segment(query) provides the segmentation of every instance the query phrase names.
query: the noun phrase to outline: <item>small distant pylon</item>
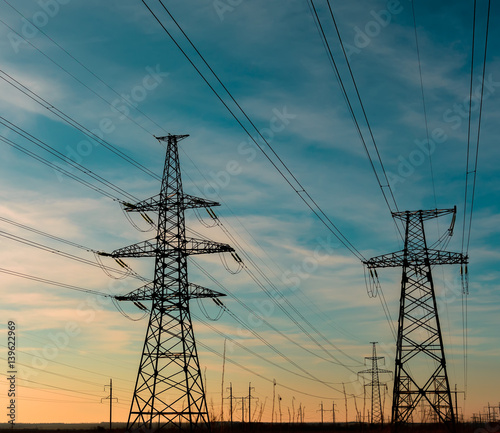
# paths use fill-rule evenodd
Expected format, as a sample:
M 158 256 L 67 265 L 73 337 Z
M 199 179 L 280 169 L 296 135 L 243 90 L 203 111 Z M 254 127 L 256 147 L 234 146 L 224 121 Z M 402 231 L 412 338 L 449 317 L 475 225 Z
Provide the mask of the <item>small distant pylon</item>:
M 183 192 L 178 150 L 178 143 L 188 135 L 170 135 L 156 139 L 167 142 L 167 148 L 160 194 L 135 204 L 124 203 L 125 212 L 158 212 L 157 235 L 152 239 L 116 250 L 109 254 L 100 253 L 114 258 L 129 257 L 155 257 L 155 272 L 153 281 L 123 296 L 116 296 L 117 301 L 129 300 L 146 309 L 139 301 L 151 301 L 150 315 L 127 426 L 128 431 L 187 427 L 191 430 L 200 427 L 210 428 L 205 391 L 197 353 L 189 305 L 192 298 L 215 298 L 225 295 L 188 282 L 187 257 L 191 255 L 235 251 L 228 245 L 207 240 L 186 237 L 185 209 L 206 208 L 220 205 L 215 202 L 188 195 Z
M 357 374 L 371 374 L 371 381 L 364 386 L 371 386 L 371 401 L 370 424 L 382 424 L 384 419 L 383 412 L 384 409 L 382 404 L 380 388 L 379 374 L 387 373 L 392 374 L 391 370 L 380 369 L 378 366 L 378 360 L 384 360 L 384 357 L 377 357 L 376 350 L 376 346 L 377 342 L 371 342 L 372 346 L 372 357 L 365 357 L 365 364 L 367 360 L 371 361 L 371 369 L 361 371 Z

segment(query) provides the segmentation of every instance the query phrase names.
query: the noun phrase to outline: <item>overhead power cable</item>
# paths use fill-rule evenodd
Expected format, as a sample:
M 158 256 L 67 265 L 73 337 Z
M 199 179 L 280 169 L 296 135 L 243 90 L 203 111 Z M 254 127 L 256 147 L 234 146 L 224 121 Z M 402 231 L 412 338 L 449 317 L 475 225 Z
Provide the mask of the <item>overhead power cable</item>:
M 99 93 L 90 88 L 89 86 L 58 63 L 43 51 L 10 26 L 0 18 L 0 22 L 42 55 L 59 68 L 92 93 L 98 98 L 106 103 L 108 106 L 113 107 L 113 104 Z M 133 103 L 124 98 L 117 92 L 102 80 L 82 63 L 73 56 L 51 38 L 33 22 L 29 21 L 35 28 L 43 34 L 68 55 L 116 94 L 120 97 L 120 100 L 132 107 L 146 117 L 142 111 L 133 105 Z M 128 114 L 127 113 L 119 112 L 126 118 L 137 125 L 141 129 L 151 135 L 151 133 Z M 3 1 L 6 3 L 20 15 L 28 21 L 21 13 L 6 0 Z M 158 126 L 153 120 L 148 117 L 148 119 Z
M 144 166 L 131 157 L 78 122 L 60 110 L 23 84 L 4 71 L 0 69 L 0 78 L 35 102 L 43 107 L 62 120 L 62 121 L 81 132 L 89 138 L 101 145 L 119 157 L 150 176 L 161 181 L 161 177 Z
M 339 83 L 350 114 L 352 118 L 371 167 L 384 198 L 384 200 L 390 212 L 399 210 L 392 188 L 388 179 L 386 171 L 373 133 L 360 94 L 339 30 L 329 0 L 327 2 L 331 18 L 335 28 L 349 73 L 358 99 L 369 134 L 379 161 L 383 176 L 385 180 L 385 184 L 383 184 L 378 173 L 370 153 L 360 125 L 357 118 L 339 70 L 334 56 L 317 10 L 314 4 L 313 0 L 310 0 L 316 23 L 317 22 L 319 30 L 336 77 Z M 390 204 L 389 199 L 385 192 L 384 188 L 388 189 L 394 208 Z M 397 222 L 393 221 L 399 233 L 401 238 L 403 238 L 401 230 Z
M 467 238 L 465 250 L 465 254 L 468 254 L 470 242 L 471 229 L 474 207 L 475 191 L 476 187 L 477 171 L 479 151 L 481 127 L 483 107 L 484 86 L 488 45 L 490 20 L 491 0 L 489 0 L 488 4 L 485 37 L 485 43 L 482 70 L 481 90 L 480 99 L 478 121 L 476 140 L 475 156 L 474 161 L 474 169 L 469 173 L 469 146 L 470 138 L 468 136 L 467 154 L 466 179 L 466 196 L 464 210 L 464 228 L 463 232 L 465 233 L 465 229 L 466 219 L 465 215 L 467 202 L 467 191 L 468 175 L 473 173 L 472 191 L 470 204 L 470 208 L 467 233 Z M 469 127 L 468 135 L 471 133 Z
M 117 91 L 83 63 L 51 37 L 38 26 L 34 23 L 32 23 L 36 28 L 42 34 L 61 50 L 77 63 L 114 93 L 126 102 L 129 106 L 133 108 L 146 118 L 165 132 L 168 133 L 167 131 L 128 100 L 121 97 L 121 95 Z M 58 64 L 53 61 L 52 62 L 65 72 L 83 85 L 94 94 L 98 96 L 95 92 Z M 27 20 L 27 19 L 22 13 L 6 0 L 3 1 L 15 11 L 18 15 Z M 24 40 L 46 57 L 50 57 L 32 44 L 23 37 Z M 141 125 L 140 125 L 127 115 L 127 118 L 143 129 Z M 180 26 L 178 26 L 185 36 L 189 39 Z M 172 16 L 171 17 L 177 25 L 179 25 Z M 219 81 L 224 88 L 225 88 L 222 82 Z M 258 131 L 252 123 L 252 126 Z M 193 48 L 197 49 L 193 44 Z M 200 57 L 204 59 L 200 53 Z M 207 66 L 211 69 L 208 63 Z M 237 103 L 233 98 L 234 102 Z M 106 100 L 106 102 L 110 102 Z
M 415 3 L 413 0 L 411 1 L 414 31 L 415 41 L 418 64 L 422 102 L 423 111 L 426 133 L 427 142 L 430 148 L 430 141 L 428 123 L 424 89 L 423 80 L 420 52 L 417 27 L 416 20 L 415 7 Z M 432 156 L 431 152 L 428 152 L 432 186 L 435 208 L 438 208 L 437 204 L 437 200 L 435 184 L 434 171 L 432 161 Z M 439 231 L 439 222 L 436 218 L 436 223 L 438 227 L 438 233 Z
M 134 273 L 129 270 L 118 269 L 112 268 L 78 256 L 73 255 L 65 252 L 30 240 L 4 231 L 0 229 L 0 236 L 4 238 L 12 240 L 19 243 L 45 251 L 54 254 L 79 262 L 88 265 L 96 267 L 101 268 L 108 272 L 113 272 L 119 274 L 123 276 L 132 276 L 142 281 L 148 281 L 148 280 Z M 93 251 L 93 252 L 97 253 L 97 251 Z
M 103 292 L 101 292 L 76 286 L 55 281 L 49 280 L 44 278 L 31 275 L 3 268 L 0 268 L 0 272 L 5 274 L 22 278 L 43 283 L 45 284 L 63 288 L 70 290 L 77 291 L 98 296 L 106 297 L 110 298 L 114 296 Z
M 134 201 L 138 199 L 121 188 L 78 163 L 70 159 L 52 146 L 35 137 L 22 128 L 14 124 L 0 115 L 0 124 L 6 127 L 16 134 L 22 137 L 36 146 L 44 150 L 61 161 L 95 180 L 117 193 L 122 195 L 128 199 Z M 111 193 L 106 195 L 111 198 L 117 200 L 116 196 Z M 5 137 L 3 138 L 10 141 Z M 53 165 L 55 163 L 49 163 Z
M 293 388 L 279 382 L 279 386 L 299 394 L 308 396 L 316 398 L 334 400 L 343 400 L 343 397 L 337 397 L 339 398 L 329 396 L 327 397 L 309 393 L 303 391 L 296 388 Z M 271 383 L 275 383 L 274 379 L 267 378 L 267 377 L 237 362 L 230 358 L 225 357 L 226 361 L 266 381 Z M 198 341 L 197 344 L 205 349 L 211 353 L 223 358 L 225 356 L 218 352 L 209 346 L 202 343 Z M 357 395 L 361 396 L 362 394 Z
M 355 256 L 360 260 L 364 260 L 363 256 L 346 237 L 320 207 L 303 186 L 298 181 L 289 169 L 279 157 L 271 146 L 254 125 L 244 111 L 224 85 L 197 49 L 195 49 L 198 54 L 202 59 L 231 98 L 237 105 L 243 114 L 257 131 L 271 151 L 278 159 L 285 169 L 291 176 L 292 180 L 284 173 L 267 153 L 250 132 L 243 124 L 191 59 L 168 30 L 158 17 L 151 9 L 145 0 L 141 0 L 158 23 L 174 43 L 215 95 L 238 124 L 267 159 L 299 197 L 327 229 Z M 171 15 L 161 0 L 158 1 L 171 17 Z M 194 44 L 188 39 L 189 43 L 194 47 Z M 176 21 L 177 27 L 181 28 Z M 297 183 L 294 186 L 293 182 Z M 187 37 L 182 30 L 183 34 Z
M 474 1 L 471 65 L 469 97 L 469 112 L 467 142 L 464 205 L 462 236 L 462 254 L 468 255 L 471 233 L 473 215 L 478 163 L 479 150 L 484 94 L 484 85 L 485 79 L 490 20 L 491 4 L 491 0 L 488 1 L 485 31 L 485 40 L 484 53 L 482 65 L 482 77 L 476 141 L 474 161 L 474 168 L 471 172 L 469 169 L 470 163 L 470 153 L 472 129 L 471 128 L 471 119 L 472 89 L 474 66 L 475 37 L 476 27 L 476 1 Z M 467 392 L 468 374 L 468 322 L 467 299 L 467 292 L 462 292 L 462 299 L 463 344 L 464 348 L 464 384 L 465 392 Z M 469 213 L 467 218 L 468 200 L 469 196 L 468 191 L 469 175 L 473 173 L 472 189 Z
M 292 359 L 286 355 L 265 339 L 259 334 L 254 331 L 250 328 L 233 313 L 229 309 L 225 308 L 225 311 L 229 313 L 232 317 L 260 341 L 268 347 L 279 356 L 305 374 L 300 374 L 272 361 L 271 359 L 262 355 L 251 349 L 246 345 L 239 342 L 226 334 L 222 332 L 199 317 L 193 314 L 193 316 L 201 323 L 209 328 L 214 332 L 220 335 L 240 348 L 246 351 L 252 355 L 276 367 L 289 373 L 305 379 L 313 381 L 326 386 L 338 392 L 342 392 L 335 388 L 328 382 L 322 380 L 299 365 Z

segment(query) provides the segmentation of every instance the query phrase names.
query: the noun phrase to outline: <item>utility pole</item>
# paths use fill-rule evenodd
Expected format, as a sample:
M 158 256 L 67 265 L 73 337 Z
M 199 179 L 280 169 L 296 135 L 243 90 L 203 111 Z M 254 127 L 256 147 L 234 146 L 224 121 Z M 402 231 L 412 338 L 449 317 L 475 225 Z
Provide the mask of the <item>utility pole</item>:
M 320 410 L 319 410 L 321 413 L 321 423 L 323 424 L 324 422 L 323 411 L 324 413 L 323 402 L 321 402 L 320 406 Z
M 455 409 L 456 421 L 459 422 L 459 417 L 458 404 L 458 400 L 457 396 L 459 392 L 460 393 L 465 394 L 465 391 L 457 391 L 457 384 L 455 384 L 455 388 L 454 391 L 451 392 L 454 393 L 455 401 Z
M 251 406 L 251 400 L 254 399 L 258 400 L 258 398 L 252 397 L 251 394 L 252 389 L 255 390 L 255 388 L 253 387 L 251 387 L 251 382 L 249 383 L 248 400 L 248 411 L 249 423 L 253 422 L 252 421 Z
M 230 392 L 229 401 L 230 399 L 230 423 L 232 426 L 233 422 L 233 397 L 232 388 L 232 384 L 230 381 L 230 387 L 228 388 Z
M 192 298 L 219 298 L 222 294 L 188 282 L 187 263 L 188 256 L 209 253 L 235 252 L 229 245 L 206 240 L 186 237 L 185 209 L 218 207 L 219 203 L 188 195 L 183 192 L 179 159 L 178 143 L 188 135 L 169 135 L 156 138 L 167 143 L 166 155 L 160 193 L 153 197 L 134 204 L 123 203 L 125 212 L 154 212 L 158 213 L 157 232 L 154 238 L 116 250 L 109 254 L 100 253 L 117 259 L 123 257 L 155 257 L 155 274 L 152 282 L 123 296 L 115 296 L 118 301 L 130 300 L 136 303 L 147 300 L 152 302 L 149 320 L 127 426 L 127 430 L 177 427 L 181 430 L 183 423 L 188 423 L 191 430 L 200 426 L 210 427 L 205 391 L 198 358 L 189 305 Z
M 371 361 L 371 369 L 361 371 L 357 374 L 371 374 L 371 381 L 363 386 L 371 386 L 371 415 L 370 424 L 383 424 L 383 407 L 381 401 L 379 373 L 387 373 L 391 374 L 392 372 L 378 367 L 378 361 L 384 359 L 384 357 L 377 357 L 376 350 L 376 346 L 377 342 L 371 342 L 372 346 L 372 357 L 365 357 L 365 366 L 367 360 Z
M 467 264 L 469 258 L 461 254 L 428 248 L 424 227 L 425 221 L 446 215 L 453 215 L 448 235 L 452 236 L 457 207 L 450 209 L 439 209 L 397 212 L 391 213 L 394 219 L 403 222 L 405 229 L 404 250 L 372 258 L 363 263 L 367 266 L 373 279 L 378 279 L 375 268 L 402 267 L 401 293 L 395 365 L 392 413 L 392 423 L 399 424 L 409 422 L 414 411 L 422 399 L 426 400 L 437 415 L 437 421 L 450 425 L 454 430 L 455 419 L 447 371 L 440 321 L 439 321 L 432 269 L 435 265 L 454 264 Z M 424 373 L 420 367 L 428 362 L 433 363 L 432 374 Z
M 112 403 L 114 399 L 117 403 L 118 401 L 118 399 L 113 397 L 112 379 L 110 379 L 110 384 L 104 386 L 104 389 L 109 386 L 110 393 L 109 396 L 101 399 L 101 404 L 103 400 L 108 400 L 109 398 L 110 408 L 109 429 L 111 432 L 112 428 Z
M 332 412 L 332 421 L 334 425 L 335 423 L 335 410 L 336 412 L 335 406 L 335 402 L 333 402 L 332 407 L 333 408 L 329 410 L 325 409 L 324 410 L 323 402 L 321 402 L 322 421 L 323 424 L 323 412 Z
M 344 396 L 345 402 L 346 420 L 346 426 L 348 422 L 348 407 L 347 396 L 344 383 L 342 383 Z
M 272 413 L 272 421 L 271 419 L 272 424 L 274 423 L 274 419 L 275 405 L 275 395 L 276 385 L 276 381 L 277 380 L 273 379 L 273 396 Z
M 280 420 L 280 425 L 282 422 L 282 418 L 281 401 L 282 399 L 280 395 L 278 393 L 278 402 L 279 406 Z

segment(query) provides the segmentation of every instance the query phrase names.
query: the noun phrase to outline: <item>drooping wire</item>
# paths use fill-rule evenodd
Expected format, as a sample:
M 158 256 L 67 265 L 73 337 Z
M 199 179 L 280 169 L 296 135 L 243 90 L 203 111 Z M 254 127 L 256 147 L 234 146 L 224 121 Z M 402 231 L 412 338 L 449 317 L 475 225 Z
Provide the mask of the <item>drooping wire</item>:
M 356 362 L 358 361 L 346 353 L 323 335 L 291 302 L 267 276 L 262 271 L 245 251 L 231 233 L 230 233 L 219 220 L 219 226 L 230 239 L 233 244 L 238 247 L 246 259 L 254 266 L 258 273 L 277 295 L 277 298 L 271 293 L 264 283 L 262 283 L 249 267 L 242 262 L 245 271 L 266 294 L 281 311 L 289 317 L 292 321 L 305 335 L 334 360 L 339 362 L 337 358 L 335 357 L 308 331 L 286 310 L 283 304 L 285 304 L 292 309 L 299 318 L 305 323 L 326 343 L 347 357 Z
M 218 304 L 219 308 L 218 313 L 214 316 L 210 316 L 204 304 L 202 299 L 198 298 L 196 298 L 197 303 L 204 316 L 209 320 L 214 322 L 219 320 L 222 316 L 226 310 L 225 309 L 224 307 Z
M 194 212 L 199 222 L 206 228 L 212 228 L 216 226 L 217 225 L 217 221 L 214 220 L 212 216 L 212 224 L 207 223 L 203 218 L 200 213 L 199 209 L 195 208 L 194 207 Z M 209 209 L 207 207 L 207 211 L 210 215 Z
M 481 86 L 481 91 L 479 113 L 476 143 L 475 159 L 474 163 L 472 191 L 469 220 L 468 227 L 468 231 L 466 249 L 466 255 L 468 253 L 470 242 L 471 230 L 473 213 L 474 207 L 475 191 L 476 187 L 477 171 L 479 150 L 481 126 L 483 106 L 484 85 L 485 77 L 487 55 L 489 31 L 490 19 L 491 0 L 488 1 L 487 19 L 486 26 L 485 45 L 483 61 L 482 81 Z
M 70 290 L 77 291 L 98 296 L 111 298 L 114 296 L 103 292 L 100 292 L 95 290 L 87 289 L 76 286 L 55 281 L 15 271 L 3 268 L 0 268 L 0 272 L 8 275 L 15 276 L 21 278 L 39 282 L 49 285 L 64 288 Z
M 102 79 L 82 62 L 79 60 L 45 32 L 42 28 L 38 26 L 32 21 L 29 22 L 42 34 L 77 63 L 115 94 L 125 103 L 146 118 L 159 128 L 164 129 L 162 127 L 146 114 L 136 105 L 128 99 L 123 97 L 122 95 Z M 26 20 L 29 20 L 22 13 L 6 0 L 3 1 L 8 5 L 19 15 Z M 132 118 L 124 113 L 121 113 L 128 119 L 150 134 L 152 133 L 148 131 Z M 91 89 L 84 85 L 90 91 L 95 94 Z M 21 34 L 20 36 L 27 42 L 28 42 Z M 71 76 L 76 79 L 73 75 L 69 74 Z M 63 67 L 62 69 L 68 73 Z M 38 51 L 42 51 L 37 48 Z M 109 101 L 105 101 L 109 104 Z
M 419 44 L 415 10 L 414 4 L 414 0 L 411 0 L 412 11 L 414 30 L 415 41 L 418 64 L 422 102 L 423 113 L 425 125 L 427 142 L 429 147 L 429 151 L 428 153 L 430 169 L 431 177 L 435 208 L 437 209 L 437 200 L 435 184 L 434 171 L 432 160 L 432 155 L 430 151 L 430 141 L 426 106 L 423 79 Z M 438 226 L 438 235 L 439 233 L 439 219 L 435 219 Z
M 222 263 L 227 272 L 228 272 L 233 275 L 240 273 L 244 266 L 242 261 L 235 260 L 237 263 L 237 268 L 236 270 L 232 270 L 229 266 L 227 262 L 227 260 L 224 254 L 222 253 L 219 254 Z
M 278 159 L 285 169 L 291 176 L 298 186 L 294 186 L 292 182 L 271 158 L 240 120 L 210 83 L 207 79 L 182 48 L 158 17 L 151 9 L 145 0 L 142 0 L 142 2 L 158 23 L 193 67 L 200 76 L 238 124 L 255 144 L 272 165 L 306 205 L 327 229 L 354 255 L 360 260 L 365 259 L 362 255 L 345 236 L 312 198 L 305 188 L 299 183 L 295 177 L 260 132 L 258 132 L 268 146 Z M 188 39 L 190 43 L 195 49 L 205 63 L 210 69 L 218 81 L 223 85 L 219 78 L 194 46 L 194 44 Z M 224 85 L 226 91 L 252 125 L 257 130 L 256 128 L 241 107 L 235 100 Z M 161 0 L 160 3 L 167 12 L 171 16 L 167 9 Z M 176 21 L 177 26 L 180 27 Z
M 476 0 L 474 3 L 472 45 L 469 99 L 469 109 L 468 130 L 467 147 L 466 164 L 463 223 L 462 234 L 462 254 L 464 254 L 464 244 L 465 246 L 465 255 L 468 256 L 473 216 L 478 160 L 480 139 L 485 77 L 489 32 L 491 4 L 491 0 L 488 3 L 485 34 L 485 43 L 482 70 L 481 90 L 475 153 L 474 170 L 470 172 L 469 167 L 471 136 L 471 120 L 472 88 L 474 65 L 475 39 L 476 17 Z M 467 268 L 462 275 L 462 283 L 464 288 L 462 292 L 462 311 L 463 333 L 464 357 L 464 387 L 466 393 L 468 378 L 468 319 L 467 315 L 468 283 L 466 288 L 464 283 L 468 277 Z M 467 221 L 467 210 L 468 192 L 469 174 L 474 173 L 473 179 L 471 201 L 468 222 Z M 467 228 L 467 237 L 466 234 L 466 226 Z
M 330 13 L 342 50 L 359 103 L 373 144 L 385 179 L 385 184 L 382 183 L 375 167 L 353 107 L 350 101 L 346 88 L 344 84 L 339 70 L 322 24 L 317 10 L 314 4 L 313 0 L 310 0 L 316 23 L 317 22 L 320 33 L 326 47 L 330 62 L 333 67 L 334 73 L 337 78 L 339 83 L 350 114 L 352 118 L 371 167 L 384 198 L 384 200 L 390 212 L 394 211 L 386 194 L 384 188 L 388 188 L 395 210 L 399 211 L 396 200 L 389 182 L 385 168 L 368 119 L 359 91 L 342 39 L 341 35 L 330 4 L 328 0 L 327 1 Z M 393 221 L 402 239 L 403 237 L 402 232 L 396 220 Z
M 133 318 L 123 310 L 123 309 L 120 305 L 120 301 L 116 300 L 113 296 L 111 299 L 112 299 L 113 304 L 118 311 L 126 318 L 129 320 L 134 321 L 139 321 L 144 319 L 149 313 L 148 309 L 138 318 Z
M 267 377 L 239 363 L 228 357 L 226 357 L 226 361 L 266 381 L 274 384 L 274 379 L 267 378 Z M 303 391 L 296 388 L 291 387 L 284 384 L 280 383 L 280 387 L 287 389 L 295 393 L 312 397 L 323 399 L 336 400 L 340 400 L 344 398 L 337 398 L 329 396 L 327 397 L 309 393 Z M 222 358 L 223 354 L 219 353 L 214 349 L 207 345 L 199 341 L 196 344 L 202 347 L 209 352 L 218 356 Z
M 147 229 L 143 229 L 136 224 L 135 222 L 126 209 L 126 205 L 122 202 L 120 203 L 122 211 L 127 220 L 137 231 L 145 233 L 153 230 L 157 228 L 156 227 L 153 221 L 145 214 L 141 213 L 141 215 L 146 222 L 149 226 Z
M 4 71 L 0 69 L 0 78 L 18 90 L 29 98 L 49 111 L 62 120 L 62 121 L 81 132 L 89 138 L 101 145 L 119 157 L 132 165 L 146 174 L 160 181 L 161 177 L 144 166 L 128 155 L 81 124 L 60 110 L 23 84 Z

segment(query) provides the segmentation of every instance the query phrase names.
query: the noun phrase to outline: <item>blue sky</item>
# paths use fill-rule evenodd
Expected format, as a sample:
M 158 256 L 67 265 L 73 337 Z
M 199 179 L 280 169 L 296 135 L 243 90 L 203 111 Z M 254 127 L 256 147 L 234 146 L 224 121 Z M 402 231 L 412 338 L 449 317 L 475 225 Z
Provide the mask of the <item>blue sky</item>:
M 229 310 L 304 369 L 331 385 L 297 376 L 257 358 L 228 339 L 225 387 L 232 381 L 235 395 L 244 395 L 251 381 L 266 419 L 271 419 L 272 379 L 276 379 L 285 421 L 289 409 L 306 406 L 306 421 L 319 420 L 319 403 L 339 403 L 338 418 L 345 419 L 342 382 L 349 396 L 348 420 L 363 403 L 362 386 L 354 373 L 363 369 L 363 357 L 371 354 L 370 341 L 378 341 L 388 369 L 393 369 L 394 341 L 379 299 L 367 297 L 362 264 L 327 231 L 239 126 L 140 1 L 16 1 L 21 16 L 5 2 L 0 2 L 0 51 L 2 71 L 160 176 L 165 152 L 152 135 L 190 134 L 180 147 L 185 192 L 222 202 L 216 215 L 273 284 L 324 338 L 320 349 L 282 312 L 246 273 L 228 274 L 218 256 L 196 257 L 189 266 L 190 281 L 221 290 L 194 265 L 201 264 L 236 297 L 283 333 L 276 333 L 229 296 L 223 300 Z M 397 232 L 351 118 L 307 2 L 223 1 L 195 1 L 167 7 L 286 165 L 341 231 L 366 258 L 400 249 Z M 400 210 L 458 207 L 455 234 L 446 249 L 461 251 L 464 199 L 473 2 L 439 3 L 419 0 L 415 5 L 428 132 L 434 140 L 430 157 L 424 153 L 426 135 L 411 3 L 375 1 L 337 2 L 332 5 L 364 106 Z M 129 321 L 113 305 L 81 293 L 3 274 L 1 316 L 18 324 L 19 363 L 25 364 L 19 382 L 18 422 L 107 420 L 103 386 L 112 376 L 119 402 L 114 419 L 126 420 L 147 321 Z M 488 401 L 497 402 L 499 341 L 498 332 L 499 189 L 497 133 L 500 91 L 498 4 L 492 3 L 475 199 L 470 245 L 469 339 L 466 417 L 483 410 Z M 136 230 L 126 221 L 119 204 L 1 142 L 2 182 L 0 216 L 95 250 L 108 251 L 154 236 Z M 141 200 L 158 193 L 160 182 L 117 157 L 2 80 L 0 84 L 1 116 Z M 98 269 L 4 238 L 0 244 L 1 268 L 98 291 L 126 293 L 141 284 L 132 278 L 115 281 Z M 458 267 L 434 269 L 451 384 L 464 389 L 462 301 Z M 229 314 L 209 325 L 275 363 L 304 375 L 252 335 L 244 332 Z M 219 415 L 222 359 L 200 344 L 200 362 L 206 371 L 209 408 Z M 315 3 L 358 119 L 362 116 L 325 2 Z M 93 254 L 1 221 L 0 230 L 94 261 Z M 198 304 L 192 304 L 197 341 L 221 354 L 225 338 L 199 320 L 208 322 Z M 480 92 L 487 2 L 480 0 L 478 6 L 473 93 Z M 155 0 L 149 5 L 219 93 L 223 91 Z M 397 317 L 400 270 L 380 271 L 382 287 L 393 319 Z M 187 217 L 188 225 L 213 240 L 231 243 L 220 227 L 206 229 L 192 212 Z M 2 136 L 53 162 L 57 159 L 2 125 Z M 126 261 L 140 275 L 152 277 L 153 263 L 147 259 Z M 430 242 L 449 227 L 449 218 L 428 224 Z M 472 136 L 476 136 L 479 107 L 473 97 Z M 323 348 L 348 368 L 325 361 Z M 135 319 L 142 315 L 132 306 L 122 306 Z M 45 35 L 26 24 L 26 18 L 38 24 Z M 206 303 L 208 314 L 218 314 L 213 303 Z M 229 359 L 250 368 L 251 373 L 231 363 Z M 136 224 L 145 229 L 147 224 L 137 215 Z M 77 173 L 63 161 L 56 164 Z M 285 310 L 300 320 L 288 304 Z

